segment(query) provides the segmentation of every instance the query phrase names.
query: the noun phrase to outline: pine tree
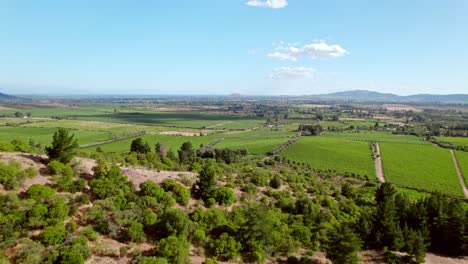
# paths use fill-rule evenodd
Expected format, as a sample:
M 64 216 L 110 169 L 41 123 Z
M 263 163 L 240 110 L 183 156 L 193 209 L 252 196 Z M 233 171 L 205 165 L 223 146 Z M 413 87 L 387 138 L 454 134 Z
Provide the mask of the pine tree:
M 195 151 L 193 148 L 192 143 L 188 141 L 189 142 L 184 142 L 179 150 L 178 149 L 179 160 L 181 164 L 188 164 L 192 163 L 195 159 L 196 158 Z
M 194 192 L 197 197 L 202 199 L 206 201 L 210 198 L 214 198 L 216 193 L 217 187 L 216 178 L 217 170 L 216 165 L 213 161 L 209 161 L 203 168 L 200 173 L 199 178 L 194 186 Z
M 54 133 L 53 138 L 52 146 L 46 148 L 46 152 L 48 156 L 50 161 L 57 160 L 64 164 L 68 164 L 71 161 L 78 151 L 78 146 L 77 139 L 74 139 L 74 135 L 69 135 L 68 131 L 64 129 L 60 129 Z

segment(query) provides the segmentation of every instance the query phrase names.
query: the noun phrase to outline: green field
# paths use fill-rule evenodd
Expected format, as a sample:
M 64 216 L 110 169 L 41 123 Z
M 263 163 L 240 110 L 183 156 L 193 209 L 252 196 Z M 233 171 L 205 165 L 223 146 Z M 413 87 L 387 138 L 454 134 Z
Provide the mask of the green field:
M 389 132 L 375 131 L 346 131 L 344 132 L 330 132 L 324 133 L 325 137 L 346 139 L 348 140 L 361 141 L 372 142 L 370 141 L 387 142 L 401 143 L 414 144 L 430 144 L 429 142 L 425 141 L 420 137 L 409 135 L 399 135 L 393 134 Z
M 335 169 L 339 172 L 348 172 L 363 175 L 368 175 L 372 180 L 376 178 L 375 174 L 374 163 L 371 155 L 371 151 L 367 142 L 351 141 L 337 138 L 317 137 L 301 137 L 298 141 L 283 152 L 282 155 L 292 160 L 310 163 L 313 167 L 323 169 Z
M 461 170 L 464 177 L 465 182 L 468 186 L 468 152 L 458 151 L 455 152 L 455 153 Z
M 244 148 L 248 150 L 250 154 L 265 154 L 281 144 L 288 141 L 288 140 L 293 137 L 298 133 L 290 129 L 286 128 L 278 131 L 274 131 L 270 129 L 260 129 L 253 131 L 236 133 L 232 134 L 228 133 L 220 134 L 218 136 L 224 138 L 224 140 L 217 144 L 216 147 L 223 148 L 228 148 L 237 149 Z
M 437 137 L 437 139 L 438 141 L 451 143 L 452 145 L 459 146 L 468 146 L 468 137 Z
M 67 119 L 96 121 L 107 122 L 131 124 L 149 125 L 153 125 L 175 127 L 200 128 L 219 129 L 245 129 L 257 127 L 264 123 L 264 119 L 259 119 L 229 115 L 225 115 L 190 112 L 160 112 L 144 110 L 120 110 L 114 113 L 114 107 L 110 105 L 104 105 L 94 106 L 69 107 L 40 107 L 6 110 L 0 110 L 0 114 L 13 114 L 18 111 L 24 113 L 31 113 L 34 118 L 40 117 L 41 118 L 59 117 Z
M 0 142 L 9 142 L 13 140 L 21 140 L 25 142 L 29 142 L 31 140 L 37 143 L 45 144 L 49 144 L 52 140 L 52 136 L 57 130 L 57 128 L 46 128 L 24 127 L 0 127 Z M 110 133 L 102 131 L 78 130 L 72 130 L 71 133 L 75 134 L 75 138 L 77 138 L 79 144 L 83 144 L 106 140 L 110 138 Z
M 177 151 L 183 143 L 189 141 L 193 144 L 194 148 L 198 148 L 201 144 L 205 144 L 215 139 L 214 137 L 210 136 L 194 136 L 196 137 L 188 136 L 181 136 L 159 135 L 144 135 L 140 137 L 149 143 L 153 150 L 155 145 L 155 144 L 159 142 L 165 145 L 167 150 L 172 149 L 175 151 Z M 111 143 L 105 144 L 99 146 L 104 152 L 126 152 L 130 150 L 131 143 L 134 138 L 127 139 Z M 88 152 L 93 152 L 96 150 L 97 146 L 83 149 L 83 151 Z
M 385 142 L 381 144 L 381 152 L 386 180 L 392 183 L 415 188 L 420 188 L 432 191 L 439 191 L 459 196 L 463 195 L 456 171 L 449 150 L 430 145 L 405 144 Z

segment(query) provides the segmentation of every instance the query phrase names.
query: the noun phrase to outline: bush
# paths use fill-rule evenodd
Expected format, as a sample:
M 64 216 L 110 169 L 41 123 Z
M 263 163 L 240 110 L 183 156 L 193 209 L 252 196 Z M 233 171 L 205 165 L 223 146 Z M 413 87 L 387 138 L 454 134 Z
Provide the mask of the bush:
M 48 186 L 46 186 L 38 184 L 33 184 L 35 185 L 30 186 L 27 192 L 27 194 L 28 198 L 41 202 L 48 200 L 49 200 L 55 196 L 56 192 L 55 190 Z
M 163 239 L 159 242 L 159 249 L 158 253 L 160 256 L 168 259 L 170 263 L 179 264 L 184 264 L 187 262 L 187 258 L 189 254 L 189 243 L 182 238 L 178 238 L 174 236 L 170 236 Z
M 163 182 L 163 186 L 164 190 L 168 191 L 173 193 L 177 202 L 183 205 L 187 205 L 191 196 L 191 191 L 186 188 L 173 180 L 166 180 Z
M 0 184 L 3 184 L 5 188 L 9 190 L 12 189 L 19 187 L 20 183 L 19 175 L 20 171 L 20 166 L 21 165 L 12 163 L 13 164 L 8 164 L 8 165 L 1 162 L 0 163 Z
M 65 237 L 66 233 L 66 231 L 63 227 L 59 226 L 49 226 L 44 229 L 44 230 L 41 237 L 42 242 L 47 245 L 55 245 L 61 243 Z
M 232 259 L 240 255 L 241 246 L 240 242 L 236 241 L 236 239 L 228 234 L 229 233 L 224 233 L 216 239 L 210 241 L 208 247 L 210 251 L 213 255 L 227 260 Z
M 140 184 L 140 193 L 145 196 L 149 196 L 154 197 L 157 199 L 161 199 L 164 194 L 164 189 L 154 182 L 148 180 Z
M 234 203 L 235 201 L 235 197 L 234 192 L 230 189 L 226 187 L 222 187 L 217 190 L 216 198 L 217 202 L 221 205 L 230 205 Z
M 129 227 L 127 232 L 129 239 L 133 242 L 141 243 L 142 242 L 145 240 L 145 233 L 143 229 L 143 225 L 141 223 L 134 221 L 132 221 Z

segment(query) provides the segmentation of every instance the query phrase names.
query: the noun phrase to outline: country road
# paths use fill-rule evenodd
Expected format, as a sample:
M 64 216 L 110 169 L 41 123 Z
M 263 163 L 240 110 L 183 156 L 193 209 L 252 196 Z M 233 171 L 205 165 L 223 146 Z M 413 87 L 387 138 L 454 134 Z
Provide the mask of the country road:
M 467 198 L 468 200 L 468 189 L 466 185 L 464 177 L 459 166 L 458 161 L 456 157 L 455 152 L 452 150 L 450 150 L 455 167 L 463 190 L 465 198 Z
M 384 174 L 382 161 L 381 157 L 380 146 L 378 142 L 374 143 L 376 144 L 372 144 L 374 159 L 376 175 L 379 181 L 383 183 L 385 182 L 385 179 Z

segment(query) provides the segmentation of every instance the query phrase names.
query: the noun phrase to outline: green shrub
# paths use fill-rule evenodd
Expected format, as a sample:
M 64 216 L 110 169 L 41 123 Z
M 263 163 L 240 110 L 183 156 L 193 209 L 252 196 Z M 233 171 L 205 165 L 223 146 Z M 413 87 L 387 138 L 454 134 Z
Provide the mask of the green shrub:
M 41 240 L 44 244 L 49 245 L 55 245 L 61 243 L 65 237 L 66 233 L 66 231 L 63 227 L 59 226 L 49 226 L 44 229 L 44 230 L 41 237 Z
M 222 187 L 217 190 L 216 198 L 217 202 L 221 205 L 230 205 L 234 203 L 235 201 L 235 197 L 234 192 L 230 189 L 226 187 Z

